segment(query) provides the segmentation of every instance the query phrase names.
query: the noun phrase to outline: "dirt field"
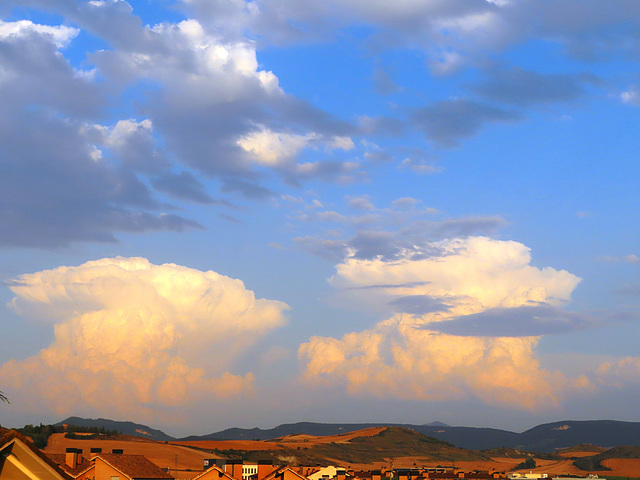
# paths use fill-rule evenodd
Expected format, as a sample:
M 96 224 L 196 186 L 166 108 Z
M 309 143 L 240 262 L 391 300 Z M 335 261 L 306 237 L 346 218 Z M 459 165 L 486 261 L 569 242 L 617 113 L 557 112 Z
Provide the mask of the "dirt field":
M 202 471 L 204 458 L 216 458 L 213 455 L 185 447 L 153 441 L 137 437 L 125 437 L 121 440 L 83 439 L 70 439 L 64 438 L 64 434 L 53 434 L 49 440 L 45 453 L 65 453 L 67 447 L 82 448 L 84 456 L 89 456 L 90 449 L 94 447 L 101 448 L 104 453 L 109 453 L 114 449 L 123 449 L 125 454 L 132 454 L 143 455 L 160 467 L 173 469 L 184 470 L 191 470 Z
M 640 459 L 609 459 L 601 461 L 605 467 L 611 468 L 612 472 L 600 472 L 600 476 L 605 477 L 608 475 L 624 476 L 629 477 L 640 477 Z

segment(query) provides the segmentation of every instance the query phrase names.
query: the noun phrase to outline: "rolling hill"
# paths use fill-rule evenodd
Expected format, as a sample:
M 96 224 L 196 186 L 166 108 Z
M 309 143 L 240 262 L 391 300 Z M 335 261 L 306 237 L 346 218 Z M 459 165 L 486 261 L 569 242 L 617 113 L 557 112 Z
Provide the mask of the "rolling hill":
M 267 440 L 301 434 L 319 436 L 337 435 L 364 429 L 390 426 L 410 429 L 427 436 L 450 443 L 460 448 L 475 450 L 484 450 L 505 447 L 528 451 L 551 452 L 555 450 L 580 444 L 591 444 L 596 446 L 609 448 L 622 445 L 633 445 L 640 446 L 640 422 L 627 422 L 606 420 L 588 421 L 573 421 L 569 420 L 540 425 L 521 433 L 517 433 L 500 429 L 447 426 L 439 423 L 423 425 L 376 423 L 338 423 L 334 424 L 305 422 L 285 424 L 270 429 L 250 428 L 252 429 L 232 428 L 205 435 L 183 437 L 180 441 L 231 440 Z M 84 419 L 77 417 L 70 417 L 60 422 L 82 426 L 103 426 L 110 430 L 117 430 L 124 434 L 137 436 L 162 441 L 175 439 L 159 430 L 131 422 L 119 422 L 106 419 Z
M 377 462 L 384 462 L 396 457 L 415 457 L 424 461 L 450 463 L 458 461 L 488 461 L 489 457 L 473 451 L 459 448 L 449 443 L 419 433 L 409 429 L 398 427 L 384 427 L 360 430 L 357 435 L 345 434 L 328 437 L 288 436 L 272 440 L 267 443 L 276 447 L 264 450 L 216 449 L 211 452 L 223 457 L 244 459 L 250 461 L 271 460 L 277 463 L 283 459 L 292 464 L 300 465 L 331 464 L 335 462 L 353 464 L 371 464 Z

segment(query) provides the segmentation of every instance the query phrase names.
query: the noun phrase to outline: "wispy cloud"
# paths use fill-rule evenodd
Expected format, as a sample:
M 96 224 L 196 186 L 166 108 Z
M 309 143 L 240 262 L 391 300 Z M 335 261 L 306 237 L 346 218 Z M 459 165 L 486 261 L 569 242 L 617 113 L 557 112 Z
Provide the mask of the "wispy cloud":
M 640 257 L 634 254 L 628 254 L 630 255 L 616 256 L 606 256 L 600 257 L 600 261 L 607 262 L 621 262 L 625 263 L 634 264 L 640 263 Z

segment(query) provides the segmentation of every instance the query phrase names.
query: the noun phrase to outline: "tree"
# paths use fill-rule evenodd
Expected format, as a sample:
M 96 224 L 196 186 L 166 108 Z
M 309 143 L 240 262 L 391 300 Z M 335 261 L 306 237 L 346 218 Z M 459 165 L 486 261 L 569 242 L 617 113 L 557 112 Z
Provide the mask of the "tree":
M 532 469 L 537 467 L 534 457 L 529 457 L 523 462 L 522 462 L 511 469 L 513 470 L 528 469 Z
M 8 403 L 10 403 L 8 399 L 3 393 L 4 392 L 0 391 L 0 401 Z

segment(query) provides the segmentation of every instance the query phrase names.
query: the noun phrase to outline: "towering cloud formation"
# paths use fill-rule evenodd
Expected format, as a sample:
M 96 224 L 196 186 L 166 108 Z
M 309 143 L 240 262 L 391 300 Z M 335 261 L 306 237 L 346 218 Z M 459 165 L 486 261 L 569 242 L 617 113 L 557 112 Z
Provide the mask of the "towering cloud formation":
M 473 396 L 491 404 L 508 405 L 531 409 L 555 405 L 559 394 L 572 383 L 562 375 L 542 370 L 533 353 L 539 337 L 523 336 L 463 336 L 441 333 L 439 326 L 448 321 L 490 310 L 500 313 L 501 322 L 509 322 L 509 312 L 514 311 L 514 320 L 522 317 L 522 308 L 529 306 L 539 315 L 568 300 L 579 279 L 570 273 L 549 268 L 540 269 L 530 265 L 529 249 L 516 242 L 497 241 L 480 236 L 431 243 L 393 259 L 359 259 L 351 257 L 337 266 L 337 273 L 330 280 L 331 284 L 368 299 L 384 299 L 401 312 L 368 330 L 346 334 L 342 339 L 314 337 L 300 348 L 299 354 L 306 363 L 304 375 L 309 381 L 345 384 L 350 392 L 423 399 L 458 399 Z M 579 379 L 573 385 L 584 386 L 587 380 Z M 551 314 L 548 322 L 557 321 Z
M 62 267 L 19 277 L 11 287 L 16 296 L 10 304 L 19 314 L 55 323 L 55 341 L 37 355 L 21 361 L 12 360 L 0 367 L 0 383 L 17 391 L 27 406 L 42 408 L 44 403 L 62 414 L 91 409 L 110 414 L 143 414 L 150 409 L 189 404 L 208 398 L 231 396 L 252 388 L 253 373 L 239 375 L 230 373 L 236 360 L 261 336 L 284 323 L 283 312 L 289 307 L 281 302 L 255 298 L 242 282 L 210 271 L 204 272 L 172 264 L 154 265 L 142 258 L 118 258 L 88 262 L 78 267 Z

